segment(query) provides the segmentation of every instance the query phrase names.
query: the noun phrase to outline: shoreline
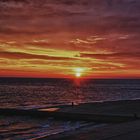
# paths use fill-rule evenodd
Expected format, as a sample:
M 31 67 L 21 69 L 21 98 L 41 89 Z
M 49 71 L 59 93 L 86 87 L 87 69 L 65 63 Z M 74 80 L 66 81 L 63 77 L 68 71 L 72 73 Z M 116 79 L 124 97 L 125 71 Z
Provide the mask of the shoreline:
M 52 134 L 48 136 L 42 136 L 31 139 L 29 140 L 47 140 L 45 139 L 50 140 L 55 140 L 60 139 L 60 140 L 64 138 L 64 137 L 68 137 L 72 135 L 78 135 L 82 133 L 85 133 L 86 131 L 86 133 L 98 128 L 99 128 L 109 125 L 107 124 L 89 124 L 91 125 L 80 126 L 82 127 L 72 129 L 57 133 L 58 134 Z
M 42 118 L 48 117 L 52 117 L 59 120 L 68 120 L 87 121 L 96 122 L 117 123 L 122 122 L 135 120 L 140 118 L 140 112 L 138 106 L 140 106 L 140 100 L 124 100 L 122 101 L 113 101 L 101 102 L 91 103 L 87 103 L 76 105 L 63 106 L 51 107 L 40 109 L 26 109 L 0 108 L 0 113 L 5 115 L 9 115 L 30 116 L 34 118 L 39 118 L 44 117 Z

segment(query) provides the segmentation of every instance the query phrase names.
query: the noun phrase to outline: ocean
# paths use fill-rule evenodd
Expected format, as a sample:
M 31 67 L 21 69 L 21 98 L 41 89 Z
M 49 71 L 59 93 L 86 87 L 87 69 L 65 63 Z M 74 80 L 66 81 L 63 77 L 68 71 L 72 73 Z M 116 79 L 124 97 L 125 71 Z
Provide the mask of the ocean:
M 64 105 L 73 103 L 76 104 L 91 102 L 113 101 L 118 100 L 131 100 L 140 99 L 140 80 L 138 79 L 82 79 L 75 79 L 77 80 L 71 79 L 47 79 L 25 78 L 0 78 L 0 108 L 12 108 L 25 109 L 40 108 L 44 108 L 50 106 Z M 57 121 L 52 118 L 38 119 L 33 118 L 29 117 L 13 116 L 12 117 L 8 116 L 3 116 L 1 113 L 0 118 L 0 140 L 25 140 L 32 139 L 36 137 L 44 136 L 60 133 L 64 131 L 68 131 L 71 130 L 76 129 L 83 126 L 90 125 L 86 122 L 62 121 Z

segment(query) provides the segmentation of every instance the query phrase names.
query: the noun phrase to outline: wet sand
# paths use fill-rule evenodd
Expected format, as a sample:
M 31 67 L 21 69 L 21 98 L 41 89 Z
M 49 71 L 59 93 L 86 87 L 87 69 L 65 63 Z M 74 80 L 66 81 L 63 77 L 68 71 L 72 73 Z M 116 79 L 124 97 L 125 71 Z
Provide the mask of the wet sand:
M 61 134 L 49 137 L 37 139 L 40 140 L 139 140 L 140 138 L 140 121 L 134 121 L 132 122 L 123 123 L 117 124 L 113 124 L 107 125 L 100 127 L 94 128 L 88 128 L 84 130 L 79 130 L 71 132 L 68 132 L 64 134 Z

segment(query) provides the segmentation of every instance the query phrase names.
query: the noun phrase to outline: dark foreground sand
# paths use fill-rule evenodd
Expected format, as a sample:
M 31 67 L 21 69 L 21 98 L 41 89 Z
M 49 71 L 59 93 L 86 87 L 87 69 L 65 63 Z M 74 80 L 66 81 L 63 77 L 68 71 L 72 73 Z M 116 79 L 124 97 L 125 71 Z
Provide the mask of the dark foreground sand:
M 126 100 L 122 101 L 111 101 L 103 102 L 91 103 L 87 103 L 81 104 L 74 106 L 65 107 L 59 110 L 59 111 L 64 112 L 81 113 L 98 114 L 112 114 L 117 115 L 115 114 L 126 115 L 132 115 L 136 113 L 138 116 L 140 113 L 140 100 Z
M 132 116 L 134 119 L 128 122 L 114 123 L 113 122 L 111 123 L 100 126 L 100 125 L 96 127 L 91 127 L 77 130 L 69 132 L 67 132 L 53 136 L 41 138 L 38 139 L 43 140 L 140 140 L 140 122 L 139 118 L 140 114 L 140 100 L 134 100 L 132 101 L 120 101 L 110 102 L 96 103 L 92 103 L 82 104 L 75 106 L 64 107 L 59 110 L 60 112 L 83 113 L 92 114 L 109 115 L 113 116 L 112 115 L 128 116 Z

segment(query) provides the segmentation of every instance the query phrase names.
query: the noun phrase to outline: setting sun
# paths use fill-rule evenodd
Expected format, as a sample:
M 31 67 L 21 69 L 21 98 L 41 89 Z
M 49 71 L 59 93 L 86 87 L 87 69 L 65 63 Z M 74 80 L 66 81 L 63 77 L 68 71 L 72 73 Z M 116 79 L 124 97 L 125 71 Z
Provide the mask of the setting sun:
M 76 75 L 75 73 L 76 77 L 81 77 L 81 73 L 76 73 Z
M 75 75 L 77 78 L 82 76 L 83 72 L 84 72 L 84 68 L 76 68 L 74 69 Z

